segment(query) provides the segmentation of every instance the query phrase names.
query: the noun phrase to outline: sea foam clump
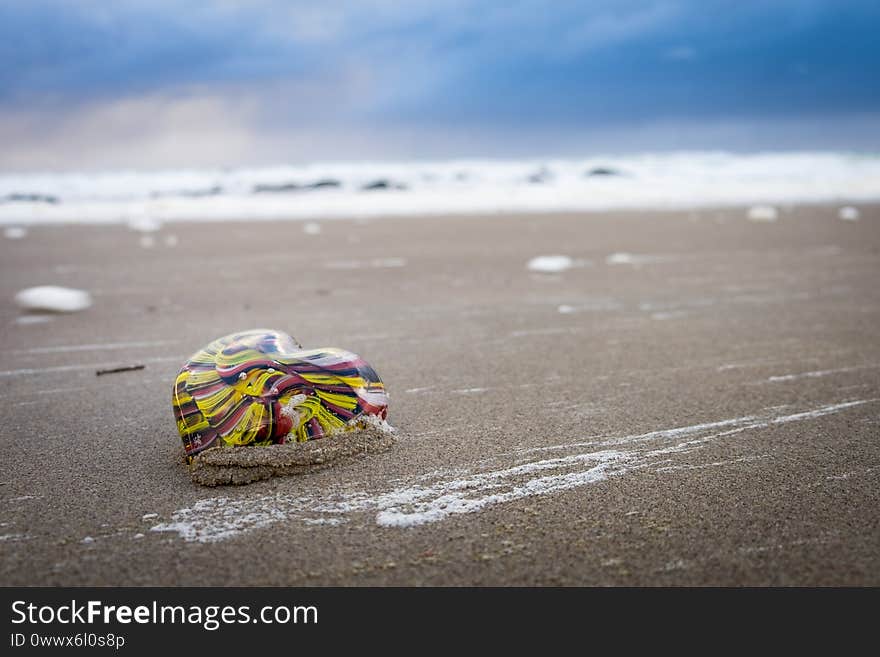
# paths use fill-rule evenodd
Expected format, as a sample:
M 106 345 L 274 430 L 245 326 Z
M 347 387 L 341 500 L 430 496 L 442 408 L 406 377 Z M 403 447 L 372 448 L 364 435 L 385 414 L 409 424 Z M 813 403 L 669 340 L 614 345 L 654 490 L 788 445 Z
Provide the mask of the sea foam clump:
M 839 209 L 838 215 L 839 219 L 846 221 L 858 221 L 860 217 L 860 213 L 858 209 L 852 206 L 844 206 Z
M 541 273 L 558 273 L 569 269 L 575 265 L 574 261 L 571 257 L 563 255 L 546 255 L 533 258 L 527 263 L 528 270 Z
M 37 311 L 46 311 L 64 313 L 76 312 L 87 308 L 92 305 L 91 295 L 87 291 L 56 286 L 39 286 L 22 290 L 16 294 L 15 301 L 18 306 L 26 310 Z

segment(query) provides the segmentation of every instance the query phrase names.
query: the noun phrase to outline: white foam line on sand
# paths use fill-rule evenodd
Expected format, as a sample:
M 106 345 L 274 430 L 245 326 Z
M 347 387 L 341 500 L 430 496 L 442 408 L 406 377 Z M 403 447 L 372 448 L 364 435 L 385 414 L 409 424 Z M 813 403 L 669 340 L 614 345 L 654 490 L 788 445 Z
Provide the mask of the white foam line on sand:
M 727 363 L 716 367 L 716 371 L 725 371 L 737 369 L 742 369 L 756 367 L 761 367 L 777 363 L 781 363 L 788 362 L 784 359 L 760 359 L 756 360 L 732 363 Z
M 799 421 L 818 418 L 827 415 L 838 412 L 845 409 L 878 401 L 878 399 L 861 400 L 830 405 L 809 411 L 773 418 L 761 426 L 768 426 L 772 424 L 782 424 L 790 422 Z
M 770 458 L 772 456 L 768 454 L 762 454 L 764 455 L 748 456 L 726 460 L 702 464 L 687 464 L 671 466 L 667 466 L 656 468 L 656 472 L 669 472 L 681 470 L 701 469 L 713 467 L 719 467 L 744 462 L 748 462 Z
M 435 522 L 453 514 L 471 513 L 490 505 L 533 495 L 552 492 L 590 483 L 605 477 L 605 471 L 612 462 L 626 455 L 616 452 L 606 451 L 564 457 L 476 474 L 428 485 L 405 486 L 374 496 L 364 493 L 354 493 L 318 501 L 306 497 L 264 496 L 253 499 L 231 500 L 225 497 L 209 498 L 174 512 L 171 522 L 157 524 L 150 531 L 175 531 L 186 541 L 213 542 L 228 539 L 241 533 L 307 514 L 313 525 L 314 516 L 324 513 L 339 520 L 340 515 L 355 512 L 376 512 L 377 525 L 403 527 Z M 535 478 L 501 491 L 507 479 L 549 469 L 557 469 L 583 462 L 593 463 L 587 470 Z M 474 497 L 475 492 L 497 490 L 484 497 Z
M 26 349 L 11 350 L 4 352 L 10 354 L 36 354 L 59 353 L 86 351 L 112 350 L 160 346 L 164 346 L 177 343 L 177 340 L 159 340 L 155 341 L 140 341 L 109 343 L 83 344 L 81 345 L 64 345 L 45 347 L 38 347 Z
M 726 435 L 748 429 L 759 428 L 765 428 L 771 425 L 816 418 L 847 408 L 877 401 L 877 399 L 869 399 L 822 407 L 809 412 L 777 417 L 767 420 L 753 421 L 759 419 L 754 416 L 747 416 L 718 421 L 644 433 L 616 438 L 604 439 L 600 437 L 595 440 L 584 442 L 563 444 L 524 449 L 517 454 L 569 449 L 592 446 L 614 446 L 628 443 L 648 441 L 657 439 L 691 435 L 707 430 L 729 426 L 743 425 L 733 431 L 715 435 Z
M 821 370 L 811 371 L 793 374 L 771 376 L 766 380 L 769 382 L 784 382 L 802 379 L 803 378 L 818 378 L 834 374 L 850 372 L 866 369 L 870 369 L 878 367 L 877 365 L 869 365 L 865 366 L 859 366 Z
M 302 507 L 296 504 L 297 500 L 284 497 L 261 496 L 257 498 L 234 500 L 224 497 L 216 497 L 200 500 L 191 506 L 174 511 L 172 522 L 159 524 L 151 527 L 151 531 L 156 532 L 175 531 L 186 541 L 215 542 L 235 537 L 245 531 L 249 531 L 287 520 L 288 516 Z
M 431 498 L 422 502 L 408 500 L 401 496 L 400 503 L 379 510 L 376 517 L 377 524 L 381 526 L 409 527 L 442 520 L 451 515 L 473 513 L 489 506 L 528 497 L 558 492 L 600 481 L 613 474 L 612 467 L 617 460 L 625 458 L 621 453 L 609 451 L 591 454 L 593 465 L 583 470 L 528 479 L 520 484 L 508 484 L 509 489 L 496 492 L 489 491 L 489 487 L 478 487 L 476 492 L 487 492 L 481 496 L 473 496 L 473 491 L 448 491 L 443 488 L 428 490 L 434 494 Z
M 106 368 L 121 365 L 117 362 L 108 362 L 62 366 L 39 368 L 25 368 L 12 370 L 0 371 L 0 377 L 8 377 L 60 372 Z M 187 356 L 169 356 L 144 359 L 137 359 L 139 364 L 145 364 L 177 361 L 183 363 Z
M 553 493 L 599 481 L 613 474 L 612 469 L 616 462 L 624 463 L 632 457 L 622 452 L 605 450 L 524 464 L 501 470 L 471 475 L 460 479 L 437 483 L 432 486 L 401 488 L 378 498 L 376 522 L 381 526 L 409 527 L 441 520 L 451 515 L 476 512 L 488 506 L 532 496 Z M 560 469 L 589 463 L 587 468 L 565 473 L 549 475 L 528 479 L 520 484 L 508 480 L 539 471 Z
M 553 445 L 522 449 L 517 451 L 516 455 L 523 455 L 531 453 L 569 449 L 593 446 L 611 446 L 634 442 L 639 442 L 656 439 L 677 437 L 701 432 L 706 430 L 747 423 L 757 419 L 753 416 L 744 416 L 746 417 L 735 418 L 668 429 L 658 430 L 640 434 L 634 434 L 621 437 L 610 438 L 603 436 L 598 436 L 591 440 L 582 442 Z
M 826 480 L 844 480 L 848 479 L 853 476 L 870 474 L 879 468 L 874 467 L 861 470 L 854 470 L 850 471 L 837 475 L 831 475 L 826 477 Z
M 705 436 L 697 439 L 668 448 L 652 450 L 648 455 L 657 455 L 681 451 L 681 448 L 701 445 L 717 438 L 736 434 L 753 429 L 762 429 L 777 425 L 814 419 L 835 413 L 848 408 L 878 401 L 878 399 L 868 399 L 825 406 L 805 412 L 773 417 L 746 424 L 730 430 Z
M 547 495 L 595 483 L 636 470 L 668 463 L 668 455 L 694 452 L 712 441 L 754 429 L 818 418 L 850 408 L 878 401 L 870 399 L 826 405 L 797 413 L 760 419 L 750 417 L 736 418 L 609 439 L 599 444 L 630 445 L 630 449 L 602 449 L 518 464 L 494 470 L 453 473 L 425 483 L 406 483 L 383 492 L 354 491 L 316 497 L 280 493 L 253 498 L 233 499 L 224 496 L 207 498 L 174 512 L 169 522 L 159 523 L 150 529 L 157 532 L 176 532 L 186 541 L 209 542 L 225 540 L 275 523 L 296 520 L 313 524 L 317 518 L 331 518 L 334 524 L 345 521 L 347 513 L 374 513 L 377 525 L 392 527 L 409 527 L 440 521 L 453 515 L 473 513 L 494 505 L 528 497 Z M 657 441 L 697 435 L 691 440 L 647 450 L 635 446 L 646 440 Z M 715 428 L 732 427 L 726 431 L 705 433 Z M 571 444 L 555 448 L 574 448 Z

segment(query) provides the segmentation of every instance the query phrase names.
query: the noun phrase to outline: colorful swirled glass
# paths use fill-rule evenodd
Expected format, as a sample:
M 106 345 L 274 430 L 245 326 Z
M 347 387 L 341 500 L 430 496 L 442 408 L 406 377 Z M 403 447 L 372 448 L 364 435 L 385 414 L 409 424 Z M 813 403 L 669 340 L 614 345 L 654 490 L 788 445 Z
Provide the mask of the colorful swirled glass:
M 260 445 L 319 439 L 338 431 L 357 426 L 358 418 L 368 415 L 385 419 L 388 399 L 382 382 L 373 368 L 359 356 L 337 348 L 301 349 L 288 334 L 274 330 L 258 329 L 232 334 L 215 340 L 189 358 L 177 375 L 172 400 L 174 413 L 187 457 L 213 446 Z

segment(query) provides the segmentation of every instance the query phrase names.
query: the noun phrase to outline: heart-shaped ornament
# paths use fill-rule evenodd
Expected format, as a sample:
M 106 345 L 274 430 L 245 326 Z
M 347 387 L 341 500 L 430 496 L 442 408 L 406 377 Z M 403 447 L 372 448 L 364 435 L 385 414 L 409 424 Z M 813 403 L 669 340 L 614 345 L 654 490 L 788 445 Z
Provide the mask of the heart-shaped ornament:
M 265 329 L 256 329 L 232 334 L 215 340 L 189 358 L 177 375 L 172 396 L 173 410 L 188 460 L 207 448 L 216 446 L 265 445 L 316 440 L 359 426 L 368 415 L 386 419 L 388 400 L 383 383 L 373 368 L 359 356 L 337 348 L 302 349 L 287 333 Z

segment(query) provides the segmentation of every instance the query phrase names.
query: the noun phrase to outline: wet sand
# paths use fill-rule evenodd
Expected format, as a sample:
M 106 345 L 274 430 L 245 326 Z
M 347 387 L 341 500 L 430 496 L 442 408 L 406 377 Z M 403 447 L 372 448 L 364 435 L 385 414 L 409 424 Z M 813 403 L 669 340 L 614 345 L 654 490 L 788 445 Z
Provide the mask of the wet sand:
M 301 223 L 176 224 L 162 228 L 150 249 L 127 227 L 34 227 L 23 240 L 0 239 L 0 376 L 3 417 L 0 462 L 0 584 L 221 585 L 879 585 L 880 567 L 880 206 L 861 206 L 861 221 L 840 221 L 834 205 L 783 210 L 777 222 L 750 223 L 745 209 L 538 216 L 322 221 L 320 235 L 306 235 Z M 233 487 L 196 486 L 183 465 L 170 403 L 173 378 L 184 358 L 215 337 L 255 326 L 289 331 L 306 347 L 335 346 L 353 350 L 374 365 L 391 393 L 390 419 L 400 436 L 392 449 L 324 470 Z M 74 315 L 24 318 L 11 299 L 23 287 L 55 283 L 92 291 L 95 305 Z M 576 266 L 554 275 L 529 272 L 525 264 L 536 255 L 568 254 Z M 137 364 L 145 369 L 96 377 L 96 370 Z

